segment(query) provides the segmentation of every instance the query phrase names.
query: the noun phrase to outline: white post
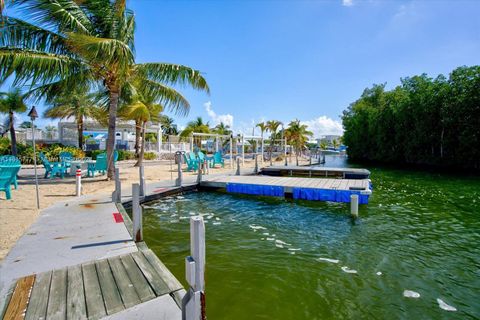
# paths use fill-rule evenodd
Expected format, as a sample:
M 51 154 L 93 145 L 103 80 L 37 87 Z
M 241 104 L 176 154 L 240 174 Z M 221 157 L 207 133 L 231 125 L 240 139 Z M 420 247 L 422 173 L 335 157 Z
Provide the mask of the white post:
M 219 150 L 219 138 L 218 133 L 215 138 L 216 142 L 216 152 L 220 151 Z
M 244 136 L 242 133 L 242 166 L 244 166 L 245 154 L 245 143 Z
M 143 236 L 142 215 L 142 209 L 140 205 L 140 197 L 139 192 L 140 194 L 140 188 L 139 184 L 132 184 L 132 206 L 133 228 L 133 232 L 134 240 L 135 242 L 139 242 L 143 241 Z
M 191 255 L 186 258 L 186 279 L 190 287 L 182 300 L 182 320 L 206 320 L 205 307 L 205 281 L 204 277 L 205 267 L 205 227 L 203 217 L 199 216 L 195 216 L 190 218 L 190 235 Z
M 197 183 L 201 183 L 202 179 L 202 168 L 203 164 L 201 160 L 199 158 L 198 161 L 198 168 Z
M 240 159 L 237 155 L 237 166 L 236 175 L 240 175 Z
M 358 218 L 358 210 L 359 196 L 355 194 L 353 194 L 350 196 L 351 208 L 351 213 L 354 218 Z
M 121 184 L 119 176 L 119 168 L 115 168 L 115 190 L 114 195 L 115 193 L 115 199 L 112 200 L 115 202 L 121 202 Z
M 146 194 L 146 187 L 144 173 L 144 166 L 143 164 L 139 166 L 140 190 L 140 196 L 143 196 L 143 198 Z
M 230 169 L 233 169 L 233 140 L 231 135 L 230 140 Z
M 204 163 L 204 170 L 203 174 L 208 175 L 209 173 L 209 165 L 207 160 L 205 158 Z
M 178 151 L 175 154 L 177 159 L 178 171 L 178 177 L 176 180 L 176 186 L 182 186 L 182 179 L 183 181 L 182 172 L 182 160 L 183 162 L 182 152 Z
M 285 136 L 284 143 L 284 154 L 285 162 L 285 166 L 288 166 L 287 155 L 287 139 Z
M 160 154 L 162 147 L 163 139 L 162 130 L 161 125 L 157 132 L 157 150 Z
M 76 196 L 79 197 L 81 196 L 81 180 L 82 172 L 80 167 L 78 166 L 77 165 L 76 176 Z
M 193 144 L 194 139 L 193 134 L 190 138 L 190 151 L 194 152 L 192 151 L 194 151 Z

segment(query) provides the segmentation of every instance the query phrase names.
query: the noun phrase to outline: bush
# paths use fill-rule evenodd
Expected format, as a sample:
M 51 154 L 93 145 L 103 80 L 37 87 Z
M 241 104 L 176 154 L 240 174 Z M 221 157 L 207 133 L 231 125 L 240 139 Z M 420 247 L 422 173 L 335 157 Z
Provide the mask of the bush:
M 6 137 L 0 137 L 0 155 L 6 155 L 10 153 L 10 140 Z
M 144 157 L 145 160 L 156 160 L 157 158 L 157 154 L 153 152 L 145 152 Z
M 135 155 L 136 154 L 132 151 L 120 150 L 118 150 L 118 161 L 127 160 L 132 160 L 136 158 Z

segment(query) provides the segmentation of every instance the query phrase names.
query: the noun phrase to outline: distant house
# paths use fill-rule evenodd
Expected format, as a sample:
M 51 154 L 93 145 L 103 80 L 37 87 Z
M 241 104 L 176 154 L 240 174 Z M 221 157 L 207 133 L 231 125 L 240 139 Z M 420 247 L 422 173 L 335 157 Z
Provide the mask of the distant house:
M 329 146 L 333 146 L 333 143 L 336 139 L 338 142 L 341 137 L 340 135 L 325 135 L 317 139 L 316 138 L 318 146 L 322 142 L 326 142 Z

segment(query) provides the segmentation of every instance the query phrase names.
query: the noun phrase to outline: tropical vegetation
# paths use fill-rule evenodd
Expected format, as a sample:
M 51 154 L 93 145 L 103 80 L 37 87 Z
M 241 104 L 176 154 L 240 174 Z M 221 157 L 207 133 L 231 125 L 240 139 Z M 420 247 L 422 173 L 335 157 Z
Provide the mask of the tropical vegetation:
M 11 145 L 11 154 L 17 156 L 17 143 L 15 129 L 14 125 L 15 121 L 15 113 L 22 113 L 26 111 L 27 107 L 24 100 L 25 97 L 19 88 L 15 88 L 8 92 L 0 93 L 0 113 L 4 113 L 8 115 L 7 122 L 7 126 L 10 133 Z
M 365 90 L 359 99 L 351 104 L 343 113 L 344 144 L 348 146 L 348 154 L 351 159 L 377 161 L 400 164 L 414 164 L 440 166 L 459 166 L 480 169 L 480 65 L 470 67 L 460 67 L 452 71 L 448 77 L 441 75 L 435 78 L 430 78 L 425 74 L 401 79 L 401 84 L 391 90 L 385 90 L 385 84 L 375 85 Z
M 296 160 L 296 165 L 299 166 L 299 157 L 302 153 L 306 147 L 306 145 L 310 137 L 313 136 L 313 133 L 307 129 L 307 125 L 299 123 L 301 121 L 297 119 L 290 122 L 288 127 L 285 131 L 285 136 L 289 143 L 293 148 L 295 152 Z
M 78 85 L 90 86 L 104 92 L 108 108 L 108 128 L 107 151 L 109 161 L 108 178 L 114 178 L 113 153 L 115 145 L 115 132 L 118 107 L 122 96 L 134 96 L 138 93 L 154 98 L 155 102 L 174 109 L 180 106 L 188 106 L 188 101 L 168 85 L 189 85 L 193 88 L 209 92 L 208 85 L 199 71 L 182 65 L 165 63 L 135 63 L 134 43 L 135 15 L 126 6 L 126 0 L 90 0 L 86 1 L 64 0 L 11 0 L 7 1 L 23 18 L 4 16 L 0 30 L 0 84 L 12 75 L 15 84 L 28 84 L 33 87 L 30 93 L 38 99 L 43 98 L 50 101 L 60 92 L 69 90 Z

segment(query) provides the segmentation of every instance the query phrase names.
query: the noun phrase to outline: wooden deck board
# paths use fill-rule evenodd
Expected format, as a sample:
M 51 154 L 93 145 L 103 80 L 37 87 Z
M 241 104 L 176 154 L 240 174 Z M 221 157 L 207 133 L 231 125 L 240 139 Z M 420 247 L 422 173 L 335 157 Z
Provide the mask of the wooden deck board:
M 98 278 L 94 262 L 90 262 L 82 265 L 82 269 L 84 282 L 85 293 L 86 303 L 88 314 L 88 318 L 99 318 L 106 315 L 106 311 Z
M 114 279 L 109 265 L 107 260 L 100 260 L 95 262 L 98 277 L 107 314 L 112 314 L 116 312 L 120 311 L 124 309 L 123 303 L 118 289 Z
M 4 319 L 9 320 L 19 320 L 24 318 L 23 314 L 26 310 L 29 299 L 29 296 L 33 286 L 35 279 L 35 275 L 24 277 L 18 280 L 8 306 L 4 315 Z
M 50 290 L 48 302 L 47 313 L 47 319 L 66 319 L 67 293 L 67 269 L 59 269 L 53 271 L 51 279 Z
M 130 255 L 126 255 L 121 257 L 122 263 L 141 301 L 144 302 L 153 299 L 155 295 L 152 289 L 142 273 L 136 266 L 136 264 L 133 259 Z
M 135 289 L 133 284 L 124 267 L 119 257 L 108 259 L 112 273 L 118 287 L 120 295 L 123 301 L 125 308 L 129 308 L 141 302 Z
M 83 277 L 82 270 L 80 265 L 68 267 L 67 276 L 68 283 L 67 284 L 67 319 L 86 319 L 87 315 L 85 298 Z
M 35 281 L 32 291 L 31 296 L 26 314 L 24 319 L 31 320 L 45 319 L 47 312 L 47 306 L 50 288 L 52 272 L 48 271 L 37 275 Z
M 170 292 L 170 291 L 167 285 L 160 277 L 156 276 L 156 272 L 150 264 L 146 259 L 141 252 L 135 252 L 131 254 L 131 255 L 152 287 L 154 290 L 156 295 L 159 296 Z

